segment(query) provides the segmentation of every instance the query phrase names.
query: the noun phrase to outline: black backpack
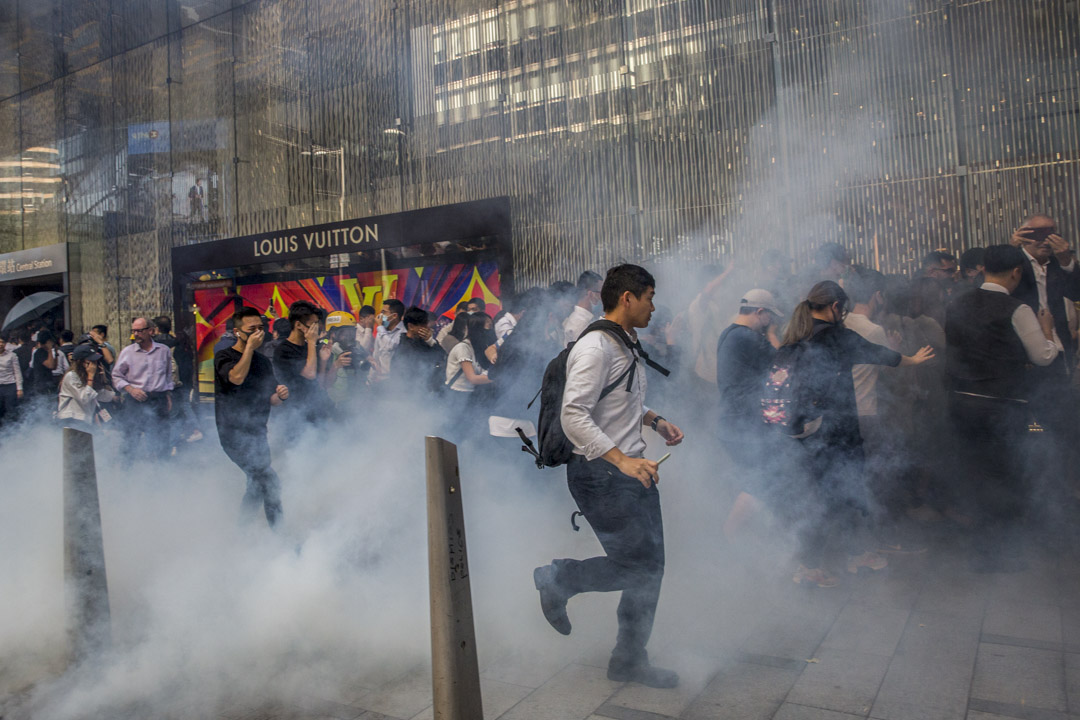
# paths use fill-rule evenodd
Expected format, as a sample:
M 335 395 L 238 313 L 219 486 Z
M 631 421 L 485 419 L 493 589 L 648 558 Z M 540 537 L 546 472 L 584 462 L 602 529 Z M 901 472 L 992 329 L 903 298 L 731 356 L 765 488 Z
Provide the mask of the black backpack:
M 561 409 L 566 380 L 567 359 L 576 342 L 569 345 L 550 361 L 545 371 L 541 388 L 536 395 L 540 398 L 540 405 L 537 429 L 538 450 L 519 427 L 517 431 L 524 444 L 522 450 L 533 455 L 538 468 L 561 466 L 572 460 L 574 446 L 565 435 L 561 422 Z M 602 400 L 626 380 L 626 391 L 631 391 L 638 361 L 642 361 L 665 376 L 670 375 L 670 371 L 651 360 L 640 344 L 633 341 L 621 326 L 609 320 L 601 319 L 590 324 L 581 334 L 578 339 L 593 331 L 603 331 L 616 338 L 632 352 L 633 360 L 626 370 L 610 384 L 604 387 L 598 398 Z M 536 401 L 536 396 L 528 407 Z
M 822 419 L 818 404 L 806 379 L 807 373 L 812 371 L 813 359 L 813 346 L 806 340 L 780 348 L 766 376 L 761 402 L 763 423 L 784 435 L 801 439 L 812 435 L 819 429 Z

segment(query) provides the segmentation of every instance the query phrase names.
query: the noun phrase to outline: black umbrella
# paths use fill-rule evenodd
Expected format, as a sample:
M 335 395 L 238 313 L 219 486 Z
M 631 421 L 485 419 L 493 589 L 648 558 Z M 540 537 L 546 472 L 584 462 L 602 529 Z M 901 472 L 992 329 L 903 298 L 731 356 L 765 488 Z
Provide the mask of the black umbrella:
M 63 293 L 44 291 L 31 294 L 18 302 L 8 313 L 0 330 L 0 332 L 5 332 L 10 329 L 23 326 L 33 320 L 41 318 L 43 314 L 62 305 L 67 295 Z

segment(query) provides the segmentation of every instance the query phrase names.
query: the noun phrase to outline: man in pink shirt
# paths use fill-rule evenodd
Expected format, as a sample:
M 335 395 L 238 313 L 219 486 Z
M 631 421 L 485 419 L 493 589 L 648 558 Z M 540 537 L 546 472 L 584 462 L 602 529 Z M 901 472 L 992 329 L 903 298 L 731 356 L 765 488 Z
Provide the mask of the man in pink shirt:
M 134 343 L 123 348 L 113 369 L 113 381 L 116 390 L 126 396 L 124 406 L 125 425 L 129 447 L 137 444 L 140 435 L 145 434 L 148 454 L 158 458 L 167 457 L 169 449 L 169 433 L 168 420 L 172 404 L 171 393 L 173 389 L 171 353 L 168 347 L 152 340 L 151 325 L 145 317 L 133 318 L 131 326 Z

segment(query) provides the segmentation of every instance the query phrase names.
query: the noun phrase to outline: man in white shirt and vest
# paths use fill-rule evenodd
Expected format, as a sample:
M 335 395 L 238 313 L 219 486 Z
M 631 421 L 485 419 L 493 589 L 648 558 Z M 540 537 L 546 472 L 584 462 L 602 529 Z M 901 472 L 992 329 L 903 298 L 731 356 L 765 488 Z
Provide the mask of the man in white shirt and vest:
M 661 509 L 657 485 L 659 481 L 658 463 L 644 458 L 643 424 L 652 426 L 671 447 L 683 441 L 682 430 L 645 406 L 646 382 L 643 364 L 623 341 L 607 331 L 593 330 L 579 339 L 569 354 L 561 414 L 562 428 L 575 449 L 573 458 L 567 465 L 568 486 L 577 506 L 596 534 L 607 555 L 583 560 L 561 559 L 533 571 L 545 617 L 560 632 L 568 635 L 572 627 L 566 613 L 566 600 L 579 593 L 620 591 L 617 641 L 609 663 L 608 678 L 615 681 L 634 681 L 653 687 L 671 688 L 679 684 L 676 673 L 650 665 L 646 648 L 651 632 L 665 565 Z M 609 270 L 601 291 L 605 319 L 617 324 L 636 343 L 636 329 L 647 327 L 654 309 L 655 279 L 644 269 L 634 265 L 619 265 Z M 618 381 L 617 389 L 600 398 L 603 389 Z
M 1047 367 L 1055 361 L 1061 351 L 1055 340 L 1053 315 L 1045 308 L 1035 311 L 1014 295 L 1023 275 L 1026 258 L 1018 248 L 998 244 L 985 249 L 985 283 L 979 288 L 960 295 L 948 305 L 945 328 L 947 353 L 946 362 L 950 419 L 956 434 L 955 448 L 958 464 L 954 482 L 961 487 L 958 499 L 974 517 L 972 570 L 993 572 L 1020 569 L 1022 565 L 1006 552 L 1015 548 L 1010 536 L 1023 512 L 1028 496 L 1023 479 L 1031 472 L 1025 439 L 1031 419 L 1030 397 L 1032 372 L 1028 366 Z

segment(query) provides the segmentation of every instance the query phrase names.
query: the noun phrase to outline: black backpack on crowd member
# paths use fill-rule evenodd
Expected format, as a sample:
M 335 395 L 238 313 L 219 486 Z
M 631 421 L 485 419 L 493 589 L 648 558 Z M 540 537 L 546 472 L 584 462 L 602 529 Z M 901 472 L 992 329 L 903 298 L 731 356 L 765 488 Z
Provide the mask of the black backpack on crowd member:
M 763 423 L 784 435 L 799 439 L 809 437 L 819 429 L 822 421 L 821 413 L 817 411 L 817 404 L 805 380 L 812 361 L 812 346 L 805 340 L 795 344 L 780 347 L 766 376 L 761 402 Z
M 525 444 L 522 450 L 533 455 L 538 467 L 555 467 L 566 464 L 572 459 L 574 446 L 565 435 L 561 422 L 561 409 L 566 380 L 567 358 L 576 342 L 569 345 L 550 361 L 545 371 L 541 388 L 537 394 L 540 398 L 540 406 L 537 428 L 538 451 L 519 427 L 517 431 Z M 579 339 L 590 332 L 603 331 L 616 338 L 631 351 L 632 361 L 628 368 L 613 382 L 602 389 L 598 401 L 602 400 L 626 380 L 626 390 L 631 391 L 638 361 L 642 361 L 665 376 L 670 375 L 670 371 L 651 360 L 640 344 L 632 340 L 623 328 L 612 321 L 601 319 L 590 324 L 580 335 Z

